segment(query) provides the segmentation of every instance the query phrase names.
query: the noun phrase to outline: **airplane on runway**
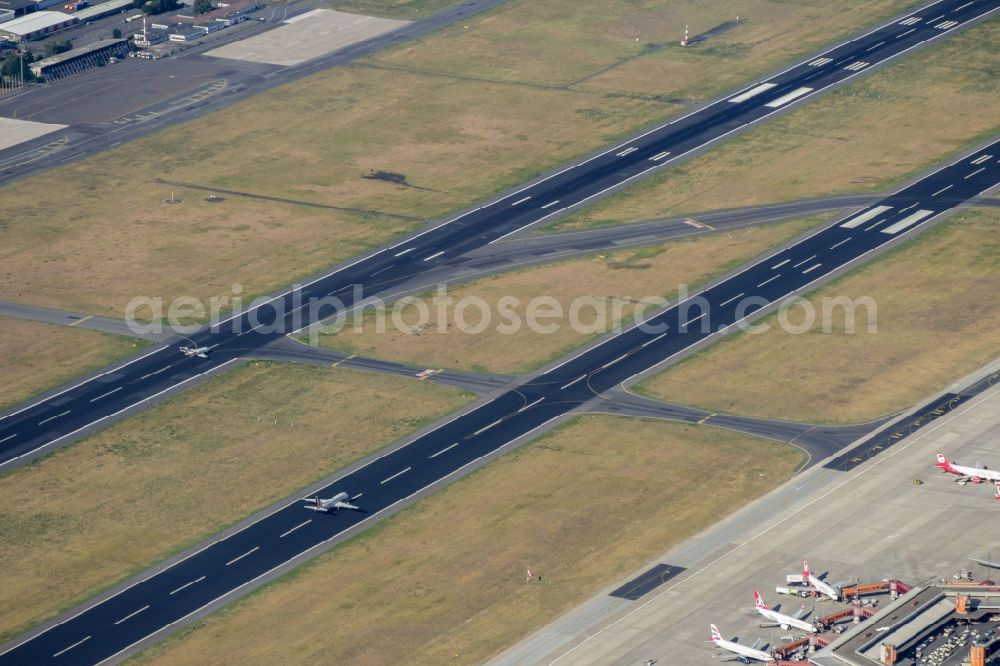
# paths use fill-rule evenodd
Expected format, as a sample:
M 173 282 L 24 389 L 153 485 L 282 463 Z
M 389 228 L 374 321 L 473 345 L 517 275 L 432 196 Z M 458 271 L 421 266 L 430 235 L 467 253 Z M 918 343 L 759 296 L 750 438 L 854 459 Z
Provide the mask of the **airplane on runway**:
M 803 619 L 809 613 L 803 609 L 797 616 L 790 616 L 771 609 L 764 602 L 759 592 L 755 591 L 754 595 L 756 611 L 761 615 L 771 621 L 773 624 L 760 626 L 779 626 L 786 631 L 790 628 L 794 628 L 814 634 L 817 630 L 815 626 Z
M 955 482 L 962 484 L 970 481 L 977 484 L 986 481 L 991 481 L 996 483 L 1000 483 L 1000 471 L 996 470 L 991 470 L 985 467 L 972 467 L 955 464 L 948 460 L 944 454 L 938 452 L 936 466 L 946 472 L 960 476 Z
M 775 663 L 774 657 L 766 651 L 759 649 L 761 641 L 759 638 L 752 646 L 745 646 L 733 641 L 730 641 L 723 638 L 716 625 L 711 624 L 711 641 L 717 647 L 732 653 L 737 657 L 726 659 L 722 661 L 739 661 L 747 665 L 754 662 Z
M 814 589 L 818 593 L 823 595 L 834 601 L 839 600 L 840 596 L 839 590 L 824 581 L 819 577 L 811 573 L 809 567 L 807 560 L 803 559 L 803 572 L 802 577 L 804 582 Z
M 331 498 L 326 499 L 322 499 L 317 496 L 310 498 L 301 498 L 301 501 L 312 502 L 312 504 L 307 504 L 304 508 L 315 511 L 331 512 L 341 509 L 356 510 L 360 510 L 359 507 L 348 502 L 349 494 L 345 492 L 341 492 Z
M 188 357 L 193 357 L 208 358 L 207 352 L 218 345 L 214 345 L 209 347 L 196 347 L 198 348 L 183 346 L 179 346 L 179 351 Z

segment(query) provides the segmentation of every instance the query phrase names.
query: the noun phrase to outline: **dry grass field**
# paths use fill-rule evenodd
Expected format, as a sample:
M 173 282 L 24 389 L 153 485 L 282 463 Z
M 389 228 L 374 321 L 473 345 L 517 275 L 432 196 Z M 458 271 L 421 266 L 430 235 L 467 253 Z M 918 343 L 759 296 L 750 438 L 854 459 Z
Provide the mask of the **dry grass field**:
M 677 167 L 671 168 L 625 191 L 551 225 L 560 230 L 641 220 L 719 208 L 753 205 L 834 194 L 881 191 L 1000 131 L 1000 116 L 984 111 L 1000 106 L 1000 51 L 993 46 L 1000 41 L 1000 19 L 993 18 L 848 86 L 835 91 Z
M 852 272 L 816 292 L 808 299 L 819 313 L 823 297 L 873 298 L 877 306 L 877 332 L 868 334 L 863 309 L 859 311 L 855 334 L 846 334 L 842 309 L 832 319 L 831 334 L 815 330 L 798 336 L 781 331 L 773 315 L 764 321 L 772 327 L 765 334 L 735 334 L 639 386 L 646 395 L 700 406 L 715 411 L 819 422 L 861 422 L 910 406 L 1000 355 L 1000 311 L 995 306 L 1000 284 L 1000 210 L 966 210 L 868 266 Z M 802 318 L 793 314 L 788 320 L 798 324 Z
M 705 426 L 590 416 L 581 418 L 496 461 L 250 596 L 146 652 L 134 661 L 143 664 L 315 663 L 388 664 L 478 664 L 645 562 L 788 478 L 802 455 L 791 447 Z M 705 492 L 704 479 L 687 472 L 692 466 L 720 464 L 725 481 Z M 525 582 L 526 566 L 542 580 Z
M 22 320 L 0 317 L 0 385 L 4 386 L 0 399 L 0 409 L 4 409 L 70 380 L 79 375 L 103 366 L 137 351 L 148 344 L 142 340 L 103 334 L 99 332 Z
M 612 332 L 615 321 L 628 325 L 641 299 L 661 296 L 675 301 L 681 284 L 690 289 L 829 218 L 823 215 L 789 222 L 552 263 L 494 276 L 456 287 L 448 292 L 456 305 L 442 321 L 430 300 L 434 294 L 421 297 L 429 306 L 429 318 L 421 325 L 419 309 L 411 305 L 400 308 L 402 327 L 398 328 L 392 322 L 391 309 L 382 333 L 374 314 L 369 311 L 358 331 L 350 321 L 340 332 L 319 335 L 318 343 L 343 351 L 432 367 L 473 369 L 478 371 L 522 374 L 533 370 L 604 332 Z M 524 324 L 530 300 L 540 297 L 554 298 L 567 316 L 575 299 L 592 298 L 594 304 L 581 307 L 578 318 L 585 330 L 577 330 L 566 317 L 556 320 L 558 329 L 550 333 L 538 332 Z M 481 325 L 483 332 L 468 332 L 457 326 L 457 304 L 467 297 L 479 297 L 489 305 L 490 319 L 485 322 L 480 310 L 471 306 L 461 310 L 463 320 L 474 330 Z M 501 314 L 501 300 L 514 298 L 518 302 L 510 309 L 523 324 L 512 332 Z
M 327 368 L 255 363 L 231 372 L 0 478 L 0 558 L 5 564 L 0 575 L 0 638 L 7 638 L 235 522 L 302 487 L 452 411 L 473 398 L 444 386 L 405 379 Z
M 836 38 L 824 20 L 835 15 L 837 30 L 851 32 L 911 3 L 894 0 L 867 2 L 863 11 L 825 4 L 747 1 L 747 22 L 719 37 L 676 54 L 666 47 L 634 60 L 634 26 L 671 25 L 673 4 L 598 0 L 517 0 L 470 20 L 469 28 L 454 26 L 352 66 L 332 69 L 80 162 L 58 168 L 0 191 L 5 213 L 0 225 L 0 298 L 119 317 L 131 297 L 192 295 L 202 300 L 229 293 L 232 283 L 241 283 L 247 296 L 269 292 L 415 227 L 424 219 L 444 216 L 490 194 L 599 147 L 635 129 L 685 110 L 690 85 L 710 95 L 789 59 L 793 53 Z M 561 84 L 591 75 L 611 76 L 616 66 L 665 59 L 683 60 L 683 75 L 652 78 L 615 92 Z M 203 201 L 208 192 L 157 183 L 158 178 L 356 209 L 361 212 L 327 210 L 228 195 L 218 204 Z M 726 15 L 713 3 L 684 2 L 685 12 L 708 28 L 726 21 L 743 3 L 725 6 Z M 484 81 L 484 67 L 493 63 L 526 83 Z M 365 178 L 374 169 L 405 175 L 410 186 Z M 763 25 L 774 27 L 778 11 L 789 12 L 777 38 L 762 37 Z M 529 80 L 543 75 L 561 83 L 540 85 Z M 172 190 L 184 204 L 163 205 Z M 751 42 L 722 49 L 724 39 L 738 44 L 742 34 Z
M 340 11 L 398 19 L 415 20 L 437 12 L 449 6 L 459 4 L 460 0 L 314 0 L 314 5 Z

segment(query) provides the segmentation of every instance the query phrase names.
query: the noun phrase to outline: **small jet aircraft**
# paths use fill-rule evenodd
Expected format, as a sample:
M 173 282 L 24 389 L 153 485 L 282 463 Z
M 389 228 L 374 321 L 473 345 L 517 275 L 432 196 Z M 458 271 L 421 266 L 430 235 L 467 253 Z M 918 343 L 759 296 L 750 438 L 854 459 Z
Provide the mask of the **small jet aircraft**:
M 716 647 L 737 655 L 727 660 L 732 661 L 739 661 L 745 664 L 749 664 L 754 662 L 775 663 L 774 657 L 766 651 L 759 649 L 761 641 L 759 638 L 752 646 L 745 646 L 733 641 L 724 639 L 716 626 L 712 623 L 711 628 L 711 641 Z
M 330 512 L 334 512 L 340 509 L 355 510 L 360 510 L 359 507 L 348 502 L 349 494 L 345 492 L 341 492 L 330 498 L 326 499 L 322 499 L 317 496 L 309 498 L 301 498 L 301 501 L 310 502 L 312 504 L 306 504 L 304 508 L 315 511 Z
M 179 351 L 188 357 L 193 357 L 208 358 L 207 352 L 218 345 L 214 345 L 209 347 L 196 347 L 198 348 L 183 346 L 179 346 Z
M 963 484 L 970 481 L 977 484 L 984 481 L 1000 482 L 1000 471 L 996 470 L 991 470 L 985 467 L 974 467 L 959 465 L 952 462 L 947 459 L 944 454 L 938 453 L 936 457 L 937 461 L 935 466 L 945 471 L 959 476 L 958 483 Z
M 804 609 L 796 616 L 790 616 L 771 609 L 764 602 L 759 592 L 755 591 L 754 595 L 756 611 L 774 624 L 760 626 L 778 626 L 785 630 L 793 628 L 811 633 L 815 633 L 817 630 L 815 626 L 803 619 L 811 612 Z
M 807 560 L 803 559 L 803 580 L 817 592 L 835 601 L 839 600 L 840 596 L 839 590 L 824 581 L 819 577 L 811 573 L 809 567 Z

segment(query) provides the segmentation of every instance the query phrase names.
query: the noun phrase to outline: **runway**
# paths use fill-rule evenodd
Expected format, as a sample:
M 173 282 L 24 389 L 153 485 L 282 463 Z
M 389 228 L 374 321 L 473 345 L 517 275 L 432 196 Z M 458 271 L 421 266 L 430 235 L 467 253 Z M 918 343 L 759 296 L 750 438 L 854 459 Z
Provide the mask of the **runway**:
M 930 224 L 960 203 L 1000 184 L 1000 144 L 999 140 L 984 148 L 750 266 L 638 326 L 603 341 L 478 406 L 405 445 L 345 475 L 318 492 L 322 498 L 346 491 L 363 510 L 316 515 L 303 510 L 300 501 L 291 503 L 66 620 L 32 636 L 0 656 L 1 663 L 49 663 L 58 662 L 93 663 L 119 654 L 140 642 L 152 640 L 189 615 L 218 604 L 289 561 L 304 558 L 327 542 L 352 535 L 413 496 L 449 479 L 522 438 L 529 436 L 597 396 L 697 345 L 719 335 L 746 318 Z M 193 363 L 197 370 L 205 360 Z

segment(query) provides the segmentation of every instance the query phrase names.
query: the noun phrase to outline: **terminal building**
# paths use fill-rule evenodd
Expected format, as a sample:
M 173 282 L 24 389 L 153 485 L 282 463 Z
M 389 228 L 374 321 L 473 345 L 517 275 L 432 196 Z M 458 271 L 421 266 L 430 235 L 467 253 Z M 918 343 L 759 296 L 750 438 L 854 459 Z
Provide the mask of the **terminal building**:
M 54 11 L 36 11 L 21 17 L 0 24 L 0 37 L 18 43 L 40 38 L 76 24 L 78 21 L 77 17 Z
M 83 71 L 90 68 L 106 64 L 113 58 L 124 58 L 129 53 L 129 47 L 126 39 L 109 39 L 99 41 L 76 49 L 49 57 L 30 64 L 33 73 L 49 81 L 57 80 Z

